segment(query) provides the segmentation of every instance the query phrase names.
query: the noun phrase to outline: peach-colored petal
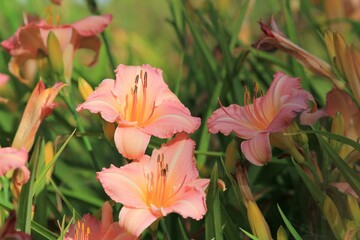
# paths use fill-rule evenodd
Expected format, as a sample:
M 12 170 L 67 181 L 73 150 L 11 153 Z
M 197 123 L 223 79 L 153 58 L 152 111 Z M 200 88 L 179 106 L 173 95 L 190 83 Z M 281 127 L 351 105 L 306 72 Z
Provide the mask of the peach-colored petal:
M 252 163 L 256 165 L 261 166 L 265 164 L 271 160 L 271 148 L 269 138 L 269 133 L 263 133 L 257 135 L 249 140 L 243 141 L 241 144 L 241 149 L 247 159 Z
M 56 106 L 53 102 L 57 95 L 64 85 L 63 83 L 55 83 L 52 88 L 45 89 L 45 86 L 41 80 L 40 80 L 31 95 L 26 106 L 20 123 L 12 144 L 12 147 L 18 148 L 25 147 L 29 152 L 34 142 L 36 133 L 40 125 L 44 118 L 51 114 L 53 108 Z
M 80 35 L 88 37 L 89 36 L 96 35 L 104 31 L 105 29 L 111 21 L 112 19 L 112 15 L 110 14 L 105 14 L 107 15 L 95 16 L 90 16 L 75 22 L 70 25 L 80 34 Z
M 124 206 L 121 210 L 119 214 L 119 221 L 120 227 L 122 227 L 128 231 L 131 234 L 137 237 L 149 226 L 155 221 L 158 217 L 152 214 L 152 212 L 148 209 L 143 209 L 131 208 Z
M 174 199 L 171 205 L 167 207 L 162 208 L 162 212 L 164 216 L 172 212 L 176 212 L 185 218 L 190 217 L 194 219 L 198 220 L 202 219 L 205 214 L 207 210 L 206 206 L 204 189 L 198 189 L 193 187 L 188 189 L 185 188 L 181 194 L 178 194 L 178 198 Z
M 146 185 L 144 177 L 143 169 L 143 165 L 137 162 L 133 162 L 124 166 L 120 168 L 111 165 L 111 167 L 107 169 L 104 168 L 102 171 L 97 173 L 97 177 L 101 183 L 105 191 L 114 201 L 123 203 L 125 205 L 140 208 L 146 207 Z M 144 158 L 143 161 L 147 161 Z
M 321 118 L 329 115 L 323 110 L 325 109 L 320 109 L 313 113 L 306 111 L 305 111 L 300 114 L 300 123 L 304 125 L 311 125 L 313 124 Z
M 25 165 L 26 165 L 28 158 L 28 153 L 26 149 L 22 148 L 18 150 L 18 149 L 10 147 L 6 147 L 4 148 L 0 148 L 0 176 L 3 176 L 7 171 L 15 169 L 24 167 L 25 172 L 25 177 L 26 181 L 25 182 L 27 181 L 29 175 L 29 171 L 27 169 Z
M 347 194 L 351 195 L 359 201 L 360 200 L 359 197 L 349 184 L 348 182 L 337 182 L 335 183 L 331 183 L 331 185 L 338 189 L 341 192 L 345 194 Z
M 144 131 L 152 135 L 156 136 L 160 138 L 168 138 L 174 135 L 175 133 L 180 132 L 192 133 L 198 129 L 201 123 L 200 118 L 193 117 L 190 115 L 190 111 L 179 102 L 177 101 L 166 101 L 159 106 L 155 108 L 152 116 L 149 122 L 143 123 L 146 124 Z
M 151 136 L 139 128 L 135 127 L 118 127 L 115 131 L 114 138 L 115 144 L 119 152 L 125 157 L 129 159 L 135 160 L 141 158 L 145 153 L 147 147 L 149 143 Z
M 245 139 L 250 138 L 254 136 L 258 130 L 258 127 L 251 122 L 251 118 L 245 108 L 235 104 L 231 104 L 230 106 L 217 109 L 210 117 L 207 122 L 207 125 L 209 129 L 209 132 L 214 134 L 220 132 L 225 135 L 229 135 L 233 131 L 240 137 Z
M 110 240 L 108 239 L 115 240 L 132 240 L 139 239 L 129 233 L 123 228 L 121 228 L 118 222 L 115 222 L 110 225 L 105 233 L 103 234 L 101 239 L 104 240 Z
M 102 208 L 102 212 L 101 223 L 103 228 L 106 229 L 110 227 L 110 226 L 113 222 L 112 208 L 108 201 L 107 201 L 103 204 Z
M 119 117 L 120 108 L 120 104 L 117 102 L 116 97 L 112 94 L 111 90 L 116 82 L 111 79 L 104 79 L 101 83 L 96 90 L 92 92 L 88 99 L 84 103 L 79 105 L 76 110 L 79 111 L 86 109 L 93 113 L 100 113 L 101 117 L 105 120 L 109 122 L 116 122 Z
M 79 220 L 76 224 L 72 224 L 65 236 L 63 240 L 77 240 L 78 238 L 77 234 L 81 236 L 87 236 L 89 240 L 90 239 L 102 239 L 102 228 L 100 222 L 94 217 L 89 214 L 85 214 L 82 219 Z

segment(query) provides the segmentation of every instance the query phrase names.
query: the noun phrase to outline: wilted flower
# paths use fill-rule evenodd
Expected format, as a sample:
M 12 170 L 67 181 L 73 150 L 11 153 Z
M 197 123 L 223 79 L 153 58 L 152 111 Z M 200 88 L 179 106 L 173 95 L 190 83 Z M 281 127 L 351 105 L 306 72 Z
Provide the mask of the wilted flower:
M 124 230 L 124 229 L 119 226 L 118 222 L 113 222 L 112 209 L 109 202 L 105 202 L 102 207 L 102 215 L 101 222 L 94 217 L 89 214 L 84 215 L 82 219 L 78 221 L 70 227 L 69 231 L 66 234 L 64 240 L 106 240 L 110 239 L 117 240 L 133 240 L 138 239 Z
M 180 214 L 185 218 L 189 217 L 199 220 L 206 214 L 205 189 L 209 183 L 209 179 L 199 179 L 197 170 L 195 165 L 194 152 L 195 143 L 185 134 L 178 134 L 175 138 L 167 144 L 162 146 L 159 150 L 153 150 L 152 156 L 144 155 L 139 162 L 133 162 L 119 168 L 112 165 L 109 169 L 104 169 L 98 173 L 98 178 L 103 186 L 106 193 L 115 201 L 124 205 L 120 212 L 119 217 L 120 226 L 124 228 L 135 236 L 139 236 L 143 231 L 156 220 L 173 212 Z
M 312 72 L 323 77 L 327 78 L 333 82 L 338 88 L 342 89 L 344 88 L 344 84 L 338 80 L 332 70 L 330 65 L 323 60 L 311 54 L 294 43 L 284 36 L 274 19 L 273 17 L 269 26 L 260 21 L 261 30 L 265 33 L 265 37 L 258 41 L 254 46 L 261 50 L 263 45 L 267 46 L 270 45 L 275 47 L 297 59 L 303 66 Z
M 12 57 L 9 63 L 9 71 L 17 77 L 21 81 L 31 86 L 38 67 L 45 69 L 50 67 L 46 64 L 47 60 L 44 61 L 44 57 L 49 57 L 49 55 L 56 55 L 50 58 L 63 60 L 63 74 L 68 83 L 70 79 L 72 71 L 74 54 L 77 49 L 85 48 L 91 50 L 95 53 L 89 65 L 94 65 L 97 61 L 101 42 L 97 35 L 103 31 L 112 19 L 112 15 L 104 15 L 100 16 L 91 16 L 70 24 L 60 25 L 55 25 L 49 24 L 44 20 L 38 22 L 32 21 L 17 30 L 15 34 L 0 44 L 9 52 Z M 51 45 L 57 46 L 55 39 L 57 39 L 61 51 L 55 51 L 56 47 L 49 48 L 49 39 Z M 47 39 L 51 31 L 56 38 Z
M 50 88 L 45 89 L 44 83 L 40 80 L 34 89 L 28 101 L 26 106 L 20 123 L 12 144 L 12 147 L 19 148 L 25 148 L 28 152 L 31 149 L 35 139 L 35 136 L 40 125 L 44 118 L 51 114 L 56 105 L 53 101 L 56 97 L 61 89 L 64 87 L 64 83 L 56 83 Z
M 179 132 L 183 132 L 192 133 L 200 126 L 200 119 L 191 116 L 190 111 L 182 104 L 174 93 L 172 93 L 162 78 L 162 71 L 148 65 L 138 66 L 131 66 L 119 65 L 116 70 L 116 80 L 109 79 L 105 79 L 93 93 L 89 97 L 86 102 L 78 106 L 77 111 L 86 109 L 94 113 L 99 113 L 103 119 L 111 123 L 116 122 L 118 125 L 115 131 L 114 138 L 115 143 L 118 150 L 124 157 L 131 159 L 138 159 L 143 156 L 150 140 L 151 135 L 161 138 L 168 138 Z
M 274 79 L 266 95 L 257 98 L 255 96 L 251 105 L 249 92 L 245 92 L 245 107 L 234 104 L 227 107 L 222 106 L 214 112 L 207 122 L 208 127 L 210 132 L 214 134 L 220 132 L 228 136 L 233 131 L 239 137 L 245 139 L 241 144 L 241 149 L 247 159 L 254 164 L 260 166 L 271 160 L 271 150 L 269 138 L 271 134 L 275 137 L 282 132 L 291 124 L 297 113 L 301 112 L 308 109 L 308 100 L 314 101 L 312 95 L 301 88 L 300 79 L 289 77 L 280 72 L 275 74 Z

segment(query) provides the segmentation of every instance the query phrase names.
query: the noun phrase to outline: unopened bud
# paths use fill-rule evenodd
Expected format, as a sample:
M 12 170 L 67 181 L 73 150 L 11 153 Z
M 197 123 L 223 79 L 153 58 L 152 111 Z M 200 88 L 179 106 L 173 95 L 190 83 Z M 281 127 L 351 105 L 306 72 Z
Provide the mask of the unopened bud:
M 357 201 L 353 196 L 349 195 L 347 195 L 347 204 L 349 212 L 352 218 L 359 227 L 360 224 L 360 209 Z
M 289 126 L 289 127 L 287 132 L 294 133 L 298 133 L 300 134 L 296 134 L 292 135 L 293 139 L 297 144 L 298 145 L 302 147 L 308 144 L 308 138 L 306 134 L 304 133 L 299 133 L 301 130 L 298 125 L 294 122 Z
M 253 235 L 257 237 L 259 239 L 265 240 L 267 239 L 272 240 L 270 232 L 269 227 L 262 214 L 256 203 L 252 201 L 249 201 L 247 208 L 247 213 L 248 219 Z
M 228 145 L 226 149 L 225 162 L 225 167 L 228 172 L 232 174 L 235 174 L 236 166 L 236 143 L 233 139 Z
M 334 118 L 333 119 L 331 127 L 331 133 L 333 133 L 339 135 L 344 135 L 345 127 L 344 119 L 340 112 L 337 112 Z M 330 139 L 330 145 L 334 150 L 337 154 L 338 153 L 342 145 L 343 144 L 339 141 L 332 139 Z
M 54 147 L 53 143 L 49 141 L 49 142 L 46 143 L 45 148 L 45 165 L 47 166 L 51 161 L 54 157 Z M 51 177 L 54 167 L 54 165 L 53 165 L 46 174 L 46 183 L 48 184 L 50 181 Z
M 278 229 L 277 234 L 277 240 L 286 240 L 288 239 L 286 231 L 284 227 L 282 226 L 281 225 Z
M 64 70 L 64 65 L 60 43 L 55 35 L 51 30 L 48 35 L 47 41 L 48 51 L 48 56 L 50 64 L 54 72 L 62 75 Z
M 343 237 L 345 232 L 344 229 L 343 221 L 342 220 L 338 210 L 335 204 L 331 198 L 327 196 L 326 196 L 324 201 L 323 208 L 324 214 L 335 236 L 335 237 L 343 239 L 341 238 Z
M 81 78 L 79 78 L 78 81 L 78 88 L 80 92 L 81 95 L 85 101 L 86 101 L 93 91 L 93 89 L 90 85 L 85 79 Z

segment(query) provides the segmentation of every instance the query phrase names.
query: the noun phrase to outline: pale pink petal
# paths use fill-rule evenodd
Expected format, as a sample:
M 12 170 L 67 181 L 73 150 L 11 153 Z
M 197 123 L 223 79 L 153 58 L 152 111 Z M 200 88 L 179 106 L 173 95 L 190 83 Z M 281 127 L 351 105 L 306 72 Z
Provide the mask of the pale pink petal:
M 25 172 L 24 171 L 26 180 L 28 179 L 29 172 L 25 166 L 27 162 L 28 158 L 28 153 L 26 149 L 22 148 L 19 150 L 15 148 L 10 147 L 6 147 L 4 148 L 0 148 L 0 176 L 3 176 L 7 171 L 12 170 L 18 168 L 24 168 Z
M 351 195 L 359 201 L 360 200 L 359 197 L 349 184 L 348 182 L 337 182 L 335 183 L 331 183 L 331 185 L 338 189 L 341 192 L 345 194 L 347 194 Z
M 329 115 L 323 110 L 325 109 L 319 109 L 319 110 L 313 113 L 306 111 L 302 112 L 300 115 L 300 123 L 304 125 L 312 125 L 321 118 Z
M 135 160 L 141 158 L 145 153 L 147 147 L 149 143 L 151 136 L 140 129 L 136 127 L 118 127 L 115 131 L 114 138 L 115 144 L 119 152 L 125 157 L 129 159 Z
M 0 73 L 0 86 L 1 86 L 5 85 L 8 81 L 9 80 L 9 76 L 6 74 Z
M 88 110 L 93 113 L 100 113 L 101 117 L 108 122 L 115 122 L 119 118 L 120 106 L 115 97 L 110 90 L 113 88 L 115 81 L 110 79 L 106 79 L 101 82 L 98 88 L 94 91 L 84 103 L 79 105 L 76 110 L 80 111 L 84 109 Z
M 133 162 L 131 163 L 119 168 L 112 165 L 107 169 L 104 168 L 102 171 L 97 173 L 97 177 L 101 183 L 105 191 L 114 201 L 119 202 L 127 206 L 135 207 L 140 208 L 146 208 L 146 191 L 147 187 L 144 175 L 143 163 L 139 162 Z M 147 159 L 143 159 L 145 163 Z
M 157 216 L 153 215 L 149 209 L 141 209 L 125 207 L 125 205 L 121 210 L 119 214 L 119 221 L 120 227 L 122 227 L 128 231 L 131 234 L 137 237 L 149 226 L 157 219 Z
M 112 19 L 112 15 L 110 14 L 105 14 L 107 15 L 95 16 L 90 16 L 75 22 L 70 25 L 81 35 L 84 36 L 89 36 L 96 35 L 104 31 L 104 30 L 108 25 Z
M 261 166 L 265 164 L 271 160 L 271 148 L 269 138 L 269 133 L 261 133 L 250 139 L 242 142 L 241 145 L 241 149 L 247 159 L 252 163 L 256 165 Z
M 170 213 L 175 212 L 179 214 L 184 218 L 190 217 L 196 220 L 201 220 L 207 211 L 205 199 L 205 194 L 204 190 L 200 187 L 200 189 L 194 188 L 195 187 L 189 188 L 185 187 L 180 194 L 178 194 L 176 198 L 171 201 L 171 205 L 163 207 L 162 210 L 164 217 Z
M 164 165 L 168 164 L 167 183 L 170 186 L 174 186 L 175 190 L 176 189 L 193 181 L 198 177 L 198 173 L 194 157 L 195 142 L 186 134 L 180 133 L 175 136 L 175 138 L 166 144 L 162 145 L 159 150 L 154 149 L 150 161 L 150 169 L 155 172 L 157 171 L 158 167 L 157 157 L 163 154 L 164 156 Z
M 151 118 L 148 122 L 143 123 L 145 126 L 144 131 L 150 134 L 160 138 L 168 138 L 174 135 L 175 133 L 180 132 L 192 133 L 198 129 L 201 123 L 200 118 L 192 117 L 190 111 L 178 101 L 166 101 L 159 106 L 155 108 L 153 114 Z
M 64 50 L 67 46 L 67 45 L 71 43 L 71 41 L 73 34 L 73 29 L 70 27 L 69 27 L 63 26 L 65 27 L 60 27 L 54 28 L 56 27 L 50 28 L 40 28 L 40 32 L 42 40 L 45 46 L 47 46 L 47 42 L 48 34 L 52 31 L 55 35 L 60 44 L 62 50 Z
M 146 78 L 145 77 L 145 71 L 147 75 L 147 85 L 145 89 L 146 93 L 146 101 L 148 105 L 147 111 L 151 113 L 151 106 L 158 106 L 166 99 L 177 99 L 177 97 L 171 92 L 166 84 L 163 79 L 161 69 L 154 68 L 149 65 L 137 66 L 128 66 L 120 64 L 115 71 L 116 73 L 116 80 L 115 87 L 113 92 L 119 99 L 119 101 L 123 103 L 126 102 L 126 96 L 130 94 L 132 89 L 134 89 L 136 76 L 142 74 L 142 79 Z M 140 79 L 138 86 L 138 96 L 140 103 L 143 98 L 143 93 L 142 82 Z
M 84 62 L 88 67 L 92 66 L 97 63 L 99 53 L 101 46 L 101 42 L 98 36 L 91 36 L 89 37 L 80 37 L 80 41 L 79 39 L 78 44 L 76 47 L 80 49 L 88 49 L 92 51 L 93 51 L 93 55 L 89 57 L 86 62 Z
M 207 122 L 207 125 L 209 129 L 209 132 L 214 134 L 220 132 L 225 135 L 229 135 L 233 130 L 238 137 L 245 138 L 245 139 L 253 137 L 257 132 L 262 130 L 252 122 L 253 117 L 251 116 L 251 112 L 245 110 L 245 108 L 235 104 L 233 104 L 227 107 L 222 107 L 216 110 L 210 117 Z

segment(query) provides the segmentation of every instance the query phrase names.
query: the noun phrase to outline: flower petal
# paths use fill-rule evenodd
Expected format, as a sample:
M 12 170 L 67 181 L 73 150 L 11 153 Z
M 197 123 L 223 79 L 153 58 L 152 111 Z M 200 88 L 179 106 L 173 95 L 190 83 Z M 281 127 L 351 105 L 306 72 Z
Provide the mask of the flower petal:
M 120 106 L 115 97 L 111 91 L 115 83 L 115 81 L 111 79 L 104 79 L 98 87 L 89 97 L 86 101 L 78 106 L 76 110 L 79 111 L 86 109 L 93 113 L 100 113 L 101 117 L 108 122 L 115 122 L 119 118 Z
M 185 218 L 190 217 L 194 219 L 198 220 L 202 219 L 206 212 L 207 211 L 205 199 L 205 189 L 209 183 L 209 179 L 204 180 L 202 179 L 197 179 L 189 184 L 189 185 L 183 188 L 180 194 L 177 194 L 177 198 L 173 199 L 170 205 L 162 209 L 164 216 L 168 215 L 170 213 L 175 212 L 179 214 Z
M 141 158 L 145 153 L 147 147 L 149 143 L 151 136 L 140 129 L 136 127 L 116 127 L 114 138 L 115 144 L 119 152 L 125 157 L 129 159 L 135 160 Z
M 265 164 L 269 161 L 271 160 L 271 148 L 269 138 L 269 133 L 261 133 L 250 139 L 242 142 L 241 145 L 241 149 L 247 159 L 252 163 L 256 165 L 261 166 Z
M 176 133 L 181 132 L 192 133 L 198 129 L 201 123 L 200 118 L 192 117 L 190 111 L 179 101 L 166 101 L 154 109 L 153 115 L 149 121 L 145 123 L 144 131 L 150 134 L 160 138 L 167 138 L 172 137 Z
M 29 172 L 25 166 L 26 163 L 28 159 L 28 153 L 24 147 L 19 150 L 15 148 L 10 147 L 6 147 L 4 148 L 0 148 L 0 176 L 3 176 L 7 171 L 18 168 L 25 168 L 25 182 L 27 181 Z
M 105 14 L 107 15 L 95 16 L 90 16 L 75 22 L 70 25 L 82 36 L 87 36 L 85 37 L 96 35 L 104 31 L 104 30 L 108 25 L 112 19 L 112 15 L 110 14 Z
M 143 164 L 140 162 L 133 162 L 131 163 L 119 168 L 112 165 L 107 169 L 103 168 L 102 171 L 97 173 L 97 177 L 101 183 L 105 191 L 114 201 L 119 202 L 127 206 L 142 208 L 146 207 L 146 184 L 144 176 Z M 141 159 L 145 161 L 147 159 Z
M 149 226 L 157 219 L 157 216 L 154 216 L 149 209 L 145 209 L 129 208 L 124 206 L 121 210 L 119 214 L 119 221 L 120 227 L 122 227 L 126 229 L 129 233 L 137 237 Z
M 229 135 L 233 130 L 237 136 L 243 138 L 247 139 L 252 137 L 260 130 L 259 127 L 254 124 L 252 120 L 253 117 L 251 116 L 252 112 L 246 110 L 245 108 L 235 104 L 233 104 L 227 107 L 222 107 L 216 110 L 210 117 L 207 122 L 207 125 L 209 129 L 209 132 L 214 134 L 220 132 L 225 135 Z

